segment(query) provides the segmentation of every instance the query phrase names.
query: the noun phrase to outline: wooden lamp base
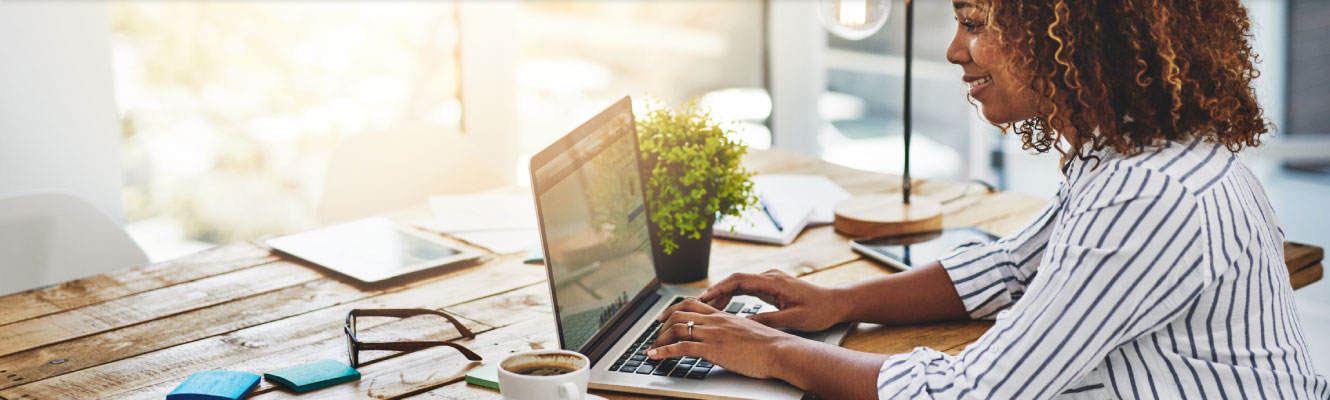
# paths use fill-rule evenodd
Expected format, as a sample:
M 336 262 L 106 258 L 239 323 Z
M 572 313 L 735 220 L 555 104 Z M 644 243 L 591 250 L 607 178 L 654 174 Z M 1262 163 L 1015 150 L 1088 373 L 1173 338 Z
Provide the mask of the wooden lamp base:
M 854 197 L 838 203 L 835 207 L 834 229 L 840 233 L 855 237 L 873 237 L 903 235 L 938 230 L 942 229 L 942 208 L 940 202 L 924 196 L 914 195 L 910 197 L 911 203 L 903 204 L 900 194 L 881 194 Z

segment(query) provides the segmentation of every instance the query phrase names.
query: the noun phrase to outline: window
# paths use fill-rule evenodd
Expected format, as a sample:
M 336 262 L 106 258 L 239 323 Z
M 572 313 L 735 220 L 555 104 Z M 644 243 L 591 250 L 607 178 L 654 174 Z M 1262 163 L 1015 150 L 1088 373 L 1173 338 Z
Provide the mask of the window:
M 528 157 L 623 96 L 630 94 L 639 110 L 646 96 L 655 97 L 672 106 L 689 98 L 729 89 L 757 89 L 763 87 L 762 54 L 762 1 L 664 2 L 638 1 L 528 1 L 520 3 L 517 13 L 519 55 L 516 62 L 517 100 L 521 151 Z M 739 119 L 735 105 L 711 101 L 713 109 L 721 120 Z
M 209 245 L 297 231 L 321 225 L 315 213 L 330 154 L 342 139 L 354 135 L 404 131 L 463 131 L 469 135 L 490 135 L 479 150 L 517 165 L 622 96 L 631 94 L 639 108 L 648 95 L 670 104 L 728 89 L 762 92 L 762 2 L 594 2 L 580 1 L 478 2 L 408 2 L 118 2 L 112 7 L 115 85 L 125 133 L 126 207 L 131 230 L 156 260 Z M 734 102 L 717 102 L 718 118 L 734 121 Z M 512 132 L 495 118 L 513 118 Z M 762 133 L 761 118 L 747 125 Z
M 114 81 L 124 129 L 125 206 L 131 229 L 141 239 L 159 242 L 181 237 L 193 241 L 154 254 L 187 252 L 207 243 L 220 243 L 300 230 L 318 224 L 313 212 L 330 152 L 344 136 L 408 129 L 456 130 L 461 120 L 456 52 L 459 34 L 455 5 L 450 2 L 119 2 L 112 5 Z

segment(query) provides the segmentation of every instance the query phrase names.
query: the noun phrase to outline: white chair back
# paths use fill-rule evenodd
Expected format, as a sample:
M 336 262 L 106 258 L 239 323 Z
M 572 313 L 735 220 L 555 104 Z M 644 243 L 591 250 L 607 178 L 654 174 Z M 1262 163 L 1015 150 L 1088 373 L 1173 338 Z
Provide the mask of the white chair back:
M 118 225 L 87 201 L 69 192 L 42 191 L 0 196 L 0 277 L 0 295 L 149 263 L 148 257 L 122 227 Z

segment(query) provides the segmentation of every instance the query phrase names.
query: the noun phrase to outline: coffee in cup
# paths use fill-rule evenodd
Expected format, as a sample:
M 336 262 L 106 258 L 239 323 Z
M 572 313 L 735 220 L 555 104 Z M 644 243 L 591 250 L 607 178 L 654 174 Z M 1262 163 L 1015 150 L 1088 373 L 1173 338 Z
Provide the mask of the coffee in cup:
M 515 366 L 511 371 L 519 375 L 534 376 L 556 376 L 574 372 L 577 370 L 565 364 L 555 363 L 534 363 L 530 364 Z
M 549 399 L 572 400 L 580 400 L 586 397 L 590 363 L 588 358 L 576 352 L 561 350 L 535 350 L 511 355 L 500 362 L 498 370 L 500 390 L 506 400 L 545 400 Z

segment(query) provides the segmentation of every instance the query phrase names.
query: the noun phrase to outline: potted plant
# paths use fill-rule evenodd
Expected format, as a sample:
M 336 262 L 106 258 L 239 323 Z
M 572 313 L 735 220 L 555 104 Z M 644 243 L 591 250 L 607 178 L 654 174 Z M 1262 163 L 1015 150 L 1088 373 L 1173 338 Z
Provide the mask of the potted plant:
M 713 225 L 718 216 L 738 216 L 740 212 L 756 203 L 751 177 L 755 174 L 739 165 L 748 147 L 730 137 L 732 131 L 724 128 L 711 117 L 709 111 L 692 99 L 672 110 L 657 100 L 646 102 L 646 113 L 637 120 L 637 130 L 644 169 L 648 170 L 646 198 L 650 205 L 649 219 L 655 229 L 658 244 L 652 246 L 658 279 L 667 283 L 683 283 L 707 279 Z

